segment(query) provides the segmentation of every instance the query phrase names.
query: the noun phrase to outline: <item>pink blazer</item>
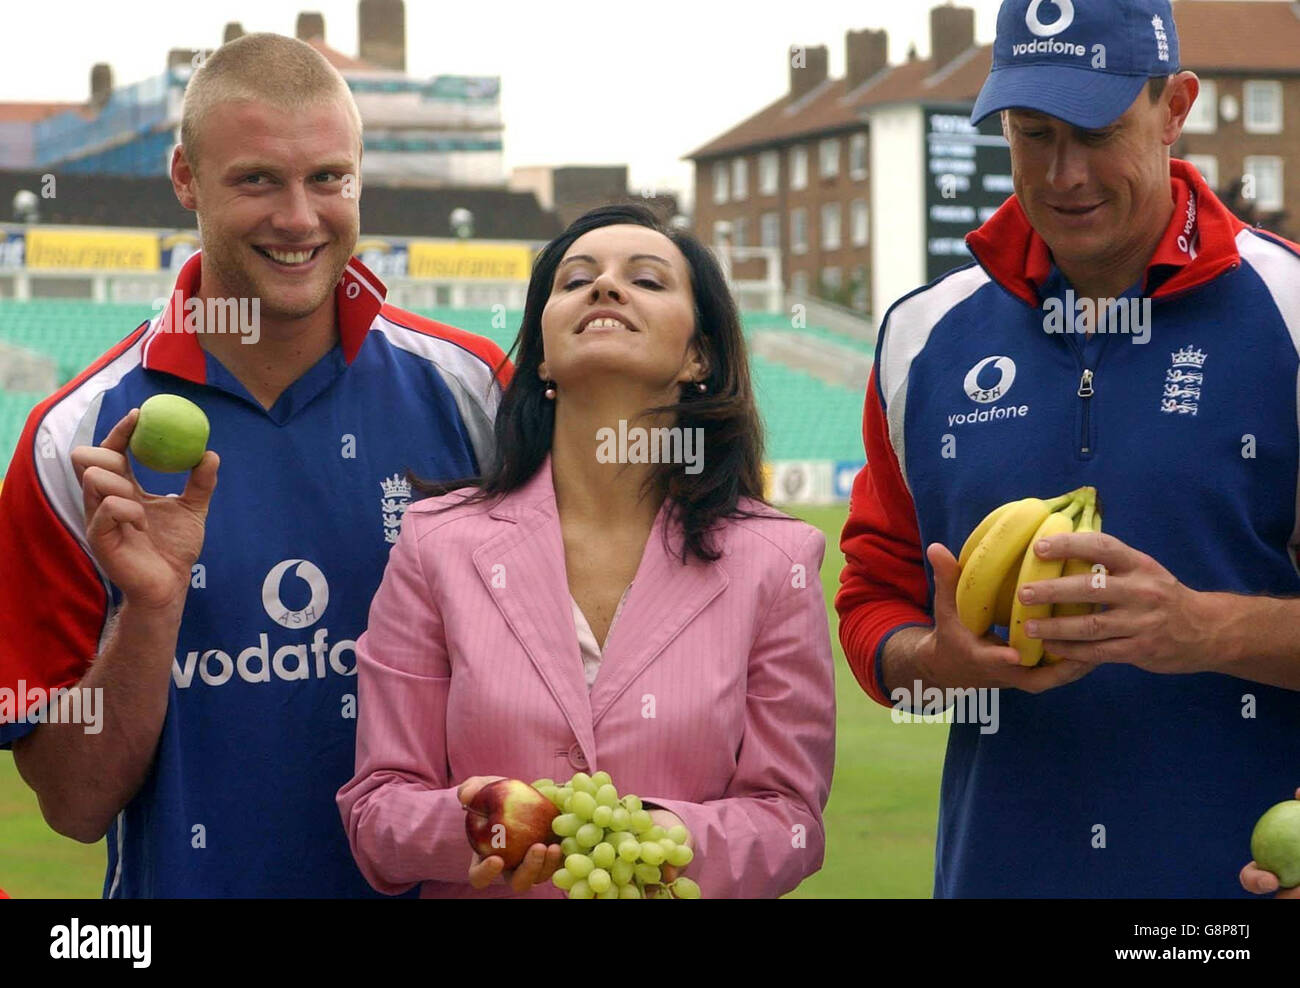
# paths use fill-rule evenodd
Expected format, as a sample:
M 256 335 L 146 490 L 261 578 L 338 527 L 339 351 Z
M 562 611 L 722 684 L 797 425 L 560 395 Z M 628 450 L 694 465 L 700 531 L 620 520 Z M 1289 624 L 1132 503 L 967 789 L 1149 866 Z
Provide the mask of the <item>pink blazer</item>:
M 681 816 L 693 837 L 697 856 L 685 870 L 709 897 L 778 897 L 821 868 L 824 851 L 823 813 L 832 779 L 835 713 L 833 661 L 820 573 L 825 541 L 819 530 L 750 501 L 744 507 L 768 511 L 771 517 L 727 522 L 715 544 L 725 555 L 713 565 L 671 556 L 663 549 L 664 510 L 656 521 L 622 611 L 605 644 L 599 674 L 588 694 L 568 591 L 561 534 L 549 458 L 524 488 L 494 504 L 460 505 L 456 494 L 415 503 L 408 510 L 358 645 L 358 727 L 355 775 L 337 794 L 338 804 L 357 864 L 375 889 L 395 895 L 421 882 L 421 897 L 514 896 L 501 880 L 485 891 L 474 890 L 466 878 L 472 856 L 455 787 L 470 775 L 566 779 L 577 771 L 609 771 L 618 787 Z M 548 882 L 529 891 L 532 897 L 561 897 Z

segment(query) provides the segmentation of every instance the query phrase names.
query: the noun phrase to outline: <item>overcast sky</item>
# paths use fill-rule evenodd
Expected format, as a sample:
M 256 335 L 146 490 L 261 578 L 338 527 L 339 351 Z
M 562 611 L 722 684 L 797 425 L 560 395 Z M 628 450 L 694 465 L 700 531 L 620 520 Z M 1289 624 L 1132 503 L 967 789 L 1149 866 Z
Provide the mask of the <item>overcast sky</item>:
M 889 30 L 891 62 L 901 61 L 913 41 L 923 58 L 929 53 L 928 10 L 939 0 L 750 0 L 656 0 L 650 3 L 621 0 L 458 0 L 407 0 L 407 72 L 420 79 L 444 73 L 501 76 L 505 165 L 627 163 L 632 186 L 686 190 L 692 169 L 680 158 L 781 95 L 788 85 L 786 48 L 793 44 L 828 45 L 832 77 L 844 74 L 844 31 L 869 27 Z M 56 0 L 53 4 L 5 2 L 0 40 L 0 100 L 86 100 L 92 64 L 106 60 L 113 68 L 115 84 L 128 84 L 162 72 L 168 48 L 218 45 L 225 22 L 240 21 L 245 31 L 273 31 L 293 35 L 297 12 L 310 9 L 324 14 L 327 44 L 349 55 L 357 55 L 357 0 L 225 0 L 197 5 L 178 0 Z M 976 10 L 976 39 L 984 44 L 994 37 L 998 0 L 963 0 Z

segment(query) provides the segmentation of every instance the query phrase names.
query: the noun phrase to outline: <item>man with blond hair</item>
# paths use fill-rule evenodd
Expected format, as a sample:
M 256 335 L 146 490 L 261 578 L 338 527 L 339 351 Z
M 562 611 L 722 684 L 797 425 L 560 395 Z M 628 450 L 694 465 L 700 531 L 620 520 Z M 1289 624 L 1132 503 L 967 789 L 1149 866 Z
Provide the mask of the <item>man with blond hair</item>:
M 38 701 L 20 719 L 0 717 L 0 735 L 54 830 L 88 843 L 108 835 L 107 897 L 372 896 L 352 860 L 333 797 L 352 772 L 357 701 L 355 647 L 410 495 L 407 474 L 445 480 L 477 474 L 494 457 L 492 424 L 507 366 L 493 343 L 384 304 L 384 285 L 352 256 L 358 236 L 362 143 L 360 115 L 343 78 L 310 45 L 278 35 L 253 33 L 222 46 L 196 71 L 187 89 L 171 174 L 178 201 L 197 214 L 202 250 L 187 261 L 163 309 L 32 412 L 0 495 L 0 554 L 26 564 L 0 569 L 0 687 L 20 688 Z M 201 406 L 211 424 L 210 449 L 188 475 L 155 473 L 127 455 L 142 402 L 158 393 L 178 394 Z M 99 731 L 43 717 L 39 698 L 66 686 L 100 692 Z

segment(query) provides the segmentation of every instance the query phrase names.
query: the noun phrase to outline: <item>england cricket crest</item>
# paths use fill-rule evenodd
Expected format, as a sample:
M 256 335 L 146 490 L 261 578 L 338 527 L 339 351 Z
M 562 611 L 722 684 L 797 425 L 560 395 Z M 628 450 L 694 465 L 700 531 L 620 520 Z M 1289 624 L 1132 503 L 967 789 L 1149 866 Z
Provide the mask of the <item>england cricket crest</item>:
M 407 479 L 396 473 L 381 481 L 382 492 L 381 509 L 385 542 L 394 545 L 398 540 L 404 515 L 410 503 L 411 487 Z
M 1171 366 L 1167 371 L 1161 402 L 1161 411 L 1166 414 L 1197 415 L 1203 380 L 1203 368 L 1208 354 L 1188 346 L 1171 354 Z

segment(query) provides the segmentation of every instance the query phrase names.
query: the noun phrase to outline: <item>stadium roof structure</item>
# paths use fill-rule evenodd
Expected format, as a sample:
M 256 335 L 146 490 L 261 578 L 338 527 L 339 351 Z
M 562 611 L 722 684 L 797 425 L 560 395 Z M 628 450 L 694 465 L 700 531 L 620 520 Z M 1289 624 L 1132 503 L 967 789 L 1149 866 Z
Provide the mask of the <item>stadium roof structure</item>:
M 329 46 L 320 38 L 305 39 L 308 44 L 317 51 L 335 68 L 341 73 L 356 72 L 386 72 L 398 77 L 405 77 L 404 73 L 373 64 L 364 60 L 344 54 Z
M 86 103 L 74 102 L 0 102 L 0 123 L 33 123 L 62 112 L 70 111 L 79 113 L 86 119 L 93 118 L 96 111 L 90 109 Z
M 936 71 L 932 59 L 914 59 L 882 69 L 848 92 L 845 79 L 828 79 L 798 98 L 788 92 L 735 126 L 683 157 L 698 160 L 864 126 L 863 113 L 875 106 L 911 102 L 942 104 L 974 103 L 992 65 L 992 45 L 969 47 Z M 1300 3 L 1281 0 L 1174 0 L 1174 14 L 1179 33 L 1182 67 L 1200 73 L 1267 73 L 1271 75 L 1300 75 Z

